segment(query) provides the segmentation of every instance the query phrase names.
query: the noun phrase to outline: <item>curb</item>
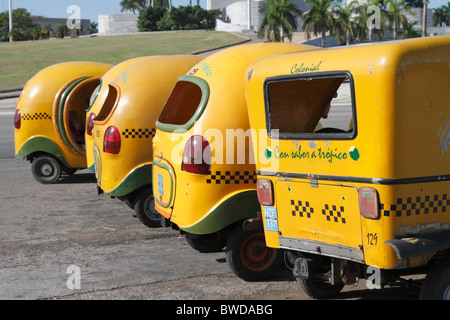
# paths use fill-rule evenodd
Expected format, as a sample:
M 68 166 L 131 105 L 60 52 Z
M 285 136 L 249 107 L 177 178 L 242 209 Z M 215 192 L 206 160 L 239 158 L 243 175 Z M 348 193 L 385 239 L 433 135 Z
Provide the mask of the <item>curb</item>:
M 0 100 L 3 99 L 15 98 L 19 97 L 23 89 L 24 88 L 20 88 L 18 89 L 14 89 L 2 91 L 0 91 Z

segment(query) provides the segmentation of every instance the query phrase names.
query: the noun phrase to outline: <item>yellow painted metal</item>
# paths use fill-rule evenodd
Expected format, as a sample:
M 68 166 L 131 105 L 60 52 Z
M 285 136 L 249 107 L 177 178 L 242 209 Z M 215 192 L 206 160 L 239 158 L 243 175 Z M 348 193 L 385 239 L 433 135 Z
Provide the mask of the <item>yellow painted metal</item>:
M 216 232 L 237 221 L 256 216 L 257 209 L 253 209 L 253 202 L 256 198 L 255 175 L 255 167 L 249 157 L 250 145 L 249 125 L 246 107 L 244 88 L 245 70 L 251 62 L 264 57 L 283 53 L 314 49 L 310 46 L 284 43 L 266 43 L 264 44 L 247 44 L 225 49 L 206 58 L 191 69 L 179 82 L 191 82 L 202 88 L 202 101 L 190 119 L 182 124 L 174 124 L 172 130 L 168 129 L 165 123 L 158 122 L 156 136 L 153 143 L 155 161 L 166 163 L 171 170 L 172 190 L 167 190 L 166 182 L 163 178 L 164 194 L 160 199 L 158 193 L 158 174 L 164 175 L 164 167 L 154 165 L 153 184 L 156 208 L 161 214 L 185 231 L 197 234 L 206 234 Z M 212 152 L 212 159 L 209 174 L 194 174 L 181 170 L 181 161 L 185 144 L 193 135 L 202 135 L 208 142 Z M 167 204 L 167 193 L 172 194 L 171 203 Z
M 101 86 L 108 86 L 108 95 L 104 98 L 104 102 L 95 119 L 93 133 L 94 143 L 93 148 L 98 152 L 97 171 L 97 183 L 104 192 L 116 196 L 124 196 L 135 190 L 143 184 L 151 184 L 151 165 L 153 161 L 152 144 L 152 139 L 155 133 L 156 120 L 178 78 L 205 57 L 194 55 L 174 55 L 155 57 L 138 62 L 125 69 L 113 80 Z M 119 154 L 109 154 L 104 152 L 103 147 L 105 132 L 111 125 L 119 129 L 121 143 Z M 139 172 L 140 168 L 145 168 L 145 175 L 148 181 L 140 181 L 143 172 Z M 139 179 L 139 186 L 135 181 Z
M 108 84 L 121 74 L 129 67 L 135 64 L 145 60 L 161 57 L 162 56 L 143 56 L 126 60 L 114 66 L 107 72 L 101 77 L 101 81 L 100 85 L 92 99 L 91 104 L 86 114 L 86 121 L 91 113 L 97 115 L 101 109 L 105 101 L 108 94 Z M 86 139 L 86 155 L 87 167 L 94 171 L 94 148 L 93 150 L 94 140 L 91 135 L 86 134 L 85 141 Z
M 253 130 L 263 132 L 252 145 L 259 177 L 272 180 L 278 229 L 265 231 L 267 245 L 316 253 L 313 248 L 327 248 L 327 255 L 353 260 L 386 269 L 413 267 L 427 263 L 434 252 L 428 252 L 400 259 L 391 245 L 387 241 L 450 230 L 450 183 L 449 179 L 450 157 L 447 150 L 450 134 L 450 37 L 444 36 L 303 52 L 281 55 L 259 60 L 248 67 L 245 86 L 250 124 Z M 270 110 L 270 84 L 286 80 L 301 81 L 304 86 L 316 79 L 330 77 L 337 74 L 347 75 L 353 87 L 353 102 L 352 131 L 340 140 L 330 135 L 301 135 L 280 139 L 269 137 L 266 107 Z M 360 213 L 358 192 L 362 187 L 374 188 L 378 196 L 378 219 L 364 218 Z M 298 94 L 298 101 L 307 98 Z
M 24 156 L 29 155 L 28 150 L 33 152 L 46 151 L 33 143 L 32 139 L 39 138 L 40 143 L 44 142 L 46 146 L 55 145 L 60 149 L 56 156 L 69 167 L 76 168 L 86 168 L 86 158 L 83 149 L 75 150 L 71 145 L 63 140 L 60 134 L 59 128 L 56 127 L 59 114 L 58 107 L 65 90 L 76 81 L 85 78 L 94 79 L 99 78 L 112 67 L 111 65 L 92 62 L 68 62 L 53 65 L 46 68 L 39 72 L 27 82 L 17 103 L 16 110 L 20 110 L 22 120 L 20 129 L 15 129 L 15 148 L 16 156 Z M 64 105 L 64 109 L 79 112 L 84 105 L 74 104 L 70 104 L 74 99 L 69 99 L 69 105 Z M 79 113 L 78 118 L 83 126 L 84 113 Z M 90 89 L 88 86 L 83 89 Z M 60 126 L 65 126 L 62 122 Z

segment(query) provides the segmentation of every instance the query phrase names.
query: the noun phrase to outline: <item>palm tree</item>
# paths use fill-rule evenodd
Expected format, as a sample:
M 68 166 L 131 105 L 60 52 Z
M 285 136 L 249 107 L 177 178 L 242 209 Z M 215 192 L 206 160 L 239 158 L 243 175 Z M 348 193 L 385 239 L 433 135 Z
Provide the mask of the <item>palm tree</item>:
M 387 3 L 387 12 L 390 19 L 389 23 L 390 27 L 393 31 L 393 38 L 396 39 L 397 37 L 397 32 L 400 25 L 407 21 L 406 17 L 403 15 L 402 11 L 404 10 L 409 12 L 412 13 L 411 7 L 407 5 L 405 0 L 388 0 Z
M 137 11 L 138 11 L 147 7 L 147 0 L 122 0 L 120 3 L 121 8 L 121 12 L 128 11 L 132 11 L 134 15 L 136 10 Z
M 406 4 L 411 7 L 414 8 L 422 8 L 424 4 L 423 5 L 423 0 L 406 0 Z
M 46 39 L 50 38 L 51 32 L 55 31 L 53 30 L 51 25 L 49 24 L 47 24 L 43 26 L 41 30 L 41 34 L 42 34 L 44 39 Z
M 331 9 L 333 0 L 305 0 L 305 2 L 311 4 L 311 9 L 302 15 L 303 21 L 302 29 L 307 32 L 307 38 L 310 39 L 310 33 L 313 32 L 316 36 L 321 32 L 322 40 L 322 47 L 325 47 L 325 41 L 326 31 L 331 29 L 334 24 L 334 17 L 333 13 Z
M 264 15 L 263 19 L 259 28 L 258 37 L 263 38 L 265 34 L 270 41 L 272 39 L 276 42 L 284 41 L 284 37 L 287 36 L 290 42 L 292 39 L 293 32 L 297 27 L 295 17 L 301 15 L 301 12 L 291 0 L 268 0 L 260 10 Z
M 402 39 L 414 38 L 422 36 L 421 35 L 421 34 L 418 30 L 414 29 L 414 26 L 418 23 L 416 22 L 409 23 L 407 20 L 403 25 L 403 30 Z
M 448 25 L 450 21 L 450 10 L 448 13 L 444 6 L 442 6 L 433 10 L 433 26 L 443 26 L 443 24 Z M 450 7 L 450 2 L 449 5 Z
M 65 23 L 60 23 L 62 24 L 58 24 L 56 28 L 57 37 L 62 38 L 62 39 L 66 36 L 69 29 Z
M 22 34 L 21 30 L 17 28 L 13 28 L 9 33 L 8 31 L 8 37 L 14 40 L 15 41 L 19 40 L 21 38 Z
M 89 34 L 93 34 L 98 32 L 98 26 L 97 22 L 93 21 L 94 22 L 90 22 L 90 24 L 87 31 L 88 31 Z
M 32 40 L 38 40 L 40 36 L 41 31 L 41 27 L 40 26 L 36 26 L 30 29 L 30 34 L 32 38 Z
M 346 45 L 350 44 L 352 36 L 356 35 L 357 32 L 356 29 L 358 27 L 357 22 L 354 17 L 355 17 L 357 13 L 360 6 L 357 0 L 352 1 L 343 6 L 337 6 L 332 9 L 335 15 L 335 24 L 333 27 L 333 34 L 341 44 L 345 40 Z
M 166 8 L 170 11 L 172 9 L 172 5 L 171 0 L 153 0 L 154 4 L 153 7 Z

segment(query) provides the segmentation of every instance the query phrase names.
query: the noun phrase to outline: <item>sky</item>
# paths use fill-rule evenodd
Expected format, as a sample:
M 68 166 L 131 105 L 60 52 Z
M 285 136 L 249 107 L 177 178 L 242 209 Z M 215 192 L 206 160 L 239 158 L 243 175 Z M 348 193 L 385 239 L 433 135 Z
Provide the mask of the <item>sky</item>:
M 81 19 L 89 19 L 92 21 L 98 21 L 98 15 L 105 14 L 120 14 L 120 0 L 39 0 L 11 0 L 13 9 L 20 8 L 24 8 L 33 15 L 43 16 L 53 18 L 67 18 L 72 15 L 72 11 L 67 12 L 68 8 L 72 5 L 80 7 Z M 435 8 L 447 4 L 450 0 L 430 0 L 428 8 Z M 0 12 L 9 11 L 9 0 L 0 0 Z M 172 0 L 172 4 L 176 7 L 180 6 L 185 6 L 189 4 L 189 0 Z M 206 0 L 200 0 L 200 6 L 206 9 Z M 192 0 L 195 5 L 197 0 Z
M 67 18 L 73 14 L 72 9 L 67 14 L 68 8 L 72 5 L 77 5 L 80 9 L 81 19 L 89 19 L 92 21 L 98 21 L 98 15 L 107 14 L 121 14 L 120 0 L 12 0 L 12 9 L 25 8 L 32 15 L 43 16 L 51 18 Z M 9 11 L 9 0 L 0 0 L 0 12 Z M 172 0 L 172 5 L 176 7 L 189 5 L 189 0 Z M 200 6 L 206 9 L 206 0 L 200 0 Z M 191 1 L 195 5 L 197 0 Z M 130 11 L 122 13 L 131 13 Z

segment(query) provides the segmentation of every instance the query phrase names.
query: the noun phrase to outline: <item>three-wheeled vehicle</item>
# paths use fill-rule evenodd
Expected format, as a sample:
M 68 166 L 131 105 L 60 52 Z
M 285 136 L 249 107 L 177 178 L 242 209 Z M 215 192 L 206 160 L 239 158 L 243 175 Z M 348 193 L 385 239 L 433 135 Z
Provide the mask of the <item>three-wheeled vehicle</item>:
M 100 81 L 100 77 L 112 67 L 111 65 L 92 62 L 69 62 L 52 65 L 39 72 L 27 82 L 17 102 L 14 120 L 15 131 L 15 157 L 24 157 L 32 163 L 32 173 L 36 180 L 43 184 L 54 183 L 60 178 L 62 173 L 71 174 L 78 169 L 86 168 L 85 143 L 84 134 L 85 130 L 86 110 L 89 106 L 90 97 Z
M 450 155 L 448 148 L 450 132 L 450 36 L 425 38 L 290 54 L 260 60 L 248 67 L 246 80 L 247 105 L 251 128 L 262 133 L 253 147 L 258 177 L 257 186 L 258 198 L 262 208 L 266 242 L 269 247 L 289 250 L 294 274 L 302 288 L 312 297 L 321 298 L 337 294 L 343 286 L 364 278 L 369 288 L 380 287 L 403 276 L 421 273 L 427 273 L 421 289 L 421 298 L 450 299 Z
M 204 59 L 178 80 L 159 117 L 156 126 L 156 135 L 153 141 L 153 191 L 156 209 L 164 218 L 164 222 L 169 222 L 181 230 L 189 244 L 195 249 L 201 252 L 219 251 L 225 247 L 227 260 L 234 273 L 243 279 L 252 280 L 267 278 L 277 271 L 282 262 L 282 256 L 278 251 L 265 246 L 262 224 L 256 225 L 249 223 L 244 229 L 243 222 L 256 217 L 260 208 L 257 200 L 255 166 L 249 157 L 251 139 L 244 92 L 244 82 L 245 71 L 249 64 L 259 58 L 282 53 L 312 49 L 312 47 L 293 44 L 267 43 L 242 45 L 222 50 Z
M 132 65 L 120 73 L 112 82 L 102 84 L 107 87 L 108 91 L 100 110 L 93 120 L 93 127 L 92 131 L 95 168 L 98 187 L 109 195 L 126 201 L 129 206 L 133 208 L 136 215 L 143 224 L 150 227 L 161 227 L 161 215 L 155 211 L 151 184 L 152 180 L 152 164 L 153 160 L 152 141 L 155 131 L 156 120 L 178 78 L 204 57 L 196 55 L 175 55 L 150 58 Z
M 95 172 L 94 149 L 93 150 L 94 140 L 92 136 L 93 122 L 95 117 L 101 109 L 107 97 L 109 88 L 107 85 L 120 75 L 126 78 L 126 74 L 122 73 L 129 67 L 144 60 L 155 58 L 161 56 L 143 56 L 141 57 L 131 58 L 115 65 L 102 76 L 99 84 L 94 93 L 89 107 L 86 111 L 86 132 L 85 136 L 86 156 L 87 167 L 90 171 Z

